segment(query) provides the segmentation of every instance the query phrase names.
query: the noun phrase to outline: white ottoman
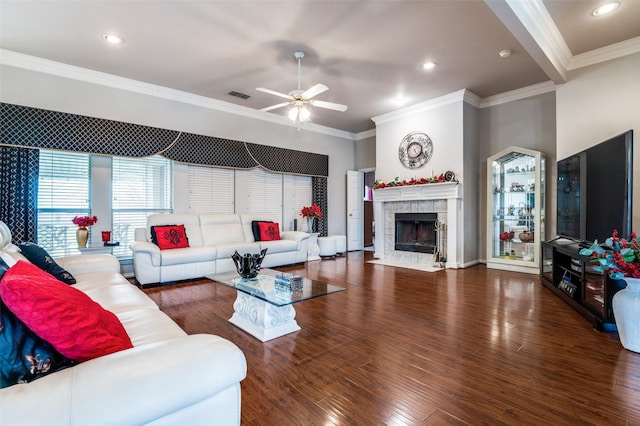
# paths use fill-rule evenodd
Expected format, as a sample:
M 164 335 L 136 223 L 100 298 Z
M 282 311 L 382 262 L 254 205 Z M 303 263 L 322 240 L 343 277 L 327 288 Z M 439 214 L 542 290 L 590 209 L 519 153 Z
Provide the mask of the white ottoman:
M 336 238 L 329 236 L 327 237 L 318 237 L 318 245 L 320 250 L 319 257 L 336 257 Z
M 339 255 L 346 253 L 347 249 L 346 244 L 346 236 L 342 235 L 332 235 L 333 238 L 336 239 L 336 253 Z

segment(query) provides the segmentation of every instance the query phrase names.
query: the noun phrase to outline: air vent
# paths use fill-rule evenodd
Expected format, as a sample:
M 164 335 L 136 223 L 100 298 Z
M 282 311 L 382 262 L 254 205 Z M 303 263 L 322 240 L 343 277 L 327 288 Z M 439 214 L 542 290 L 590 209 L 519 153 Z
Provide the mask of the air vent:
M 250 96 L 246 94 L 240 92 L 234 91 L 230 91 L 228 94 L 232 96 L 240 98 L 245 100 L 249 98 L 250 98 Z

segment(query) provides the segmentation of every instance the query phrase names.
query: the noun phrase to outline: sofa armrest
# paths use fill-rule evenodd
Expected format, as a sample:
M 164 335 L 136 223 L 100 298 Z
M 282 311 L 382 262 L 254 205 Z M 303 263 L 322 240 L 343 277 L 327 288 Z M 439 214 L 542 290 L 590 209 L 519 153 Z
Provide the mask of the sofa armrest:
M 90 254 L 88 255 L 73 255 L 58 257 L 54 259 L 61 267 L 68 271 L 73 275 L 95 272 L 120 272 L 120 264 L 118 260 L 115 256 L 108 254 Z
M 95 359 L 49 375 L 30 383 L 16 385 L 0 390 L 0 419 L 3 424 L 39 425 L 44 424 L 146 424 L 196 404 L 224 390 L 237 386 L 239 399 L 239 382 L 246 377 L 246 360 L 237 346 L 218 336 L 201 334 L 186 336 L 137 347 Z M 216 413 L 209 413 L 209 419 Z M 37 409 L 33 408 L 37 400 Z
M 150 242 L 142 241 L 137 241 L 130 244 L 130 249 L 132 250 L 134 257 L 139 256 L 148 256 L 152 265 L 155 266 L 159 266 L 161 262 L 161 255 L 159 247 L 157 245 Z
M 297 248 L 298 250 L 302 249 L 302 242 L 308 239 L 309 238 L 309 234 L 305 232 L 299 231 L 285 231 L 281 232 L 281 239 L 293 240 L 297 242 Z

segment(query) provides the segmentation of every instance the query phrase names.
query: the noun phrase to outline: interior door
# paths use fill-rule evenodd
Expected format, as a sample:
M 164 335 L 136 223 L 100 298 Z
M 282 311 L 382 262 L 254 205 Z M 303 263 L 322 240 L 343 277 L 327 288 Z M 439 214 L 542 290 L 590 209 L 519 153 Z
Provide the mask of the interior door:
M 347 251 L 363 249 L 363 225 L 362 220 L 363 216 L 362 212 L 363 208 L 363 177 L 361 172 L 355 171 L 347 171 Z

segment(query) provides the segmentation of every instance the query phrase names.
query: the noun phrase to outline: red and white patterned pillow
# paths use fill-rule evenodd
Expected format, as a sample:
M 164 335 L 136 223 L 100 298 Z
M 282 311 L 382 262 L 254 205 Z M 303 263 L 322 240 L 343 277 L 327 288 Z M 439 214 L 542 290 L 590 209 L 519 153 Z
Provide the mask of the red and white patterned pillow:
M 280 235 L 279 224 L 274 222 L 259 222 L 260 238 L 261 241 L 265 241 L 280 240 Z

